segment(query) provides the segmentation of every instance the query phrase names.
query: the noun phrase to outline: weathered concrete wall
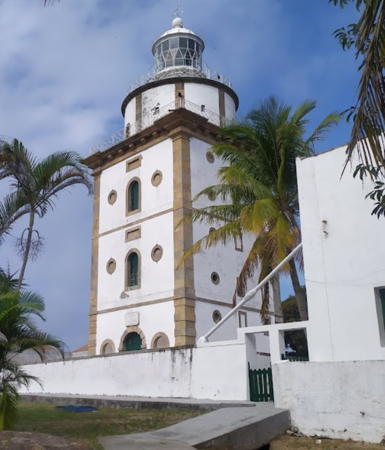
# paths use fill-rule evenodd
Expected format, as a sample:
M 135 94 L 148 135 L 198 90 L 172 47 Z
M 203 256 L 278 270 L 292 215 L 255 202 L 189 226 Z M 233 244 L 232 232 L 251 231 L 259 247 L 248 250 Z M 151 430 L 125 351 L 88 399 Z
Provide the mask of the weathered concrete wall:
M 224 400 L 248 400 L 247 363 L 245 345 L 237 342 L 227 342 L 216 346 L 209 345 L 201 347 L 145 351 L 72 360 L 68 361 L 24 366 L 28 373 L 39 378 L 43 385 L 43 389 L 36 383 L 32 383 L 28 390 L 23 389 L 21 392 L 60 394 L 107 395 L 118 395 L 152 397 L 173 397 Z
M 303 363 L 283 362 L 273 365 L 273 372 L 275 403 L 276 407 L 290 410 L 292 422 L 304 434 L 379 443 L 385 438 L 385 361 L 354 361 L 352 362 L 311 362 Z

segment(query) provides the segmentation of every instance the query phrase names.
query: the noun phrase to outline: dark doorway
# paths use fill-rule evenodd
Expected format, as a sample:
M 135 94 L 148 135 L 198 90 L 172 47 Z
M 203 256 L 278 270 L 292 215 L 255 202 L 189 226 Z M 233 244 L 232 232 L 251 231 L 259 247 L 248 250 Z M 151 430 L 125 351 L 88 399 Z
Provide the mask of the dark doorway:
M 124 340 L 123 345 L 123 351 L 131 351 L 140 350 L 142 346 L 142 340 L 139 334 L 135 332 L 132 332 L 127 335 Z

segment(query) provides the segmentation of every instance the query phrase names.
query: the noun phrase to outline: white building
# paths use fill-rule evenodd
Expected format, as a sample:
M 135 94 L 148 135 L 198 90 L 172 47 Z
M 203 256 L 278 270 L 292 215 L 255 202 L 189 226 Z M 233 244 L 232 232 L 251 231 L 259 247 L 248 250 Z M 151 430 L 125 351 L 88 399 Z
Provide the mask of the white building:
M 373 183 L 368 180 L 364 183 L 358 178 L 353 178 L 349 166 L 341 179 L 346 156 L 346 147 L 341 147 L 312 157 L 297 161 L 297 166 L 305 278 L 308 300 L 309 319 L 307 331 L 311 361 L 338 361 L 385 360 L 385 265 L 384 261 L 385 249 L 384 220 L 371 215 L 374 202 L 364 196 L 373 189 Z
M 233 306 L 232 300 L 237 276 L 243 264 L 250 242 L 245 238 L 226 246 L 219 246 L 180 263 L 183 253 L 197 240 L 209 232 L 210 227 L 187 220 L 192 208 L 192 198 L 203 189 L 217 182 L 217 171 L 221 164 L 209 150 L 216 139 L 220 125 L 234 120 L 238 106 L 238 96 L 220 74 L 214 75 L 203 69 L 202 58 L 204 43 L 200 37 L 184 27 L 180 18 L 175 18 L 171 29 L 155 41 L 152 50 L 155 60 L 155 72 L 147 81 L 129 93 L 123 102 L 125 139 L 106 150 L 96 152 L 86 159 L 86 164 L 92 169 L 95 181 L 89 340 L 89 355 L 113 353 L 118 351 L 191 345 Z M 256 325 L 260 324 L 259 307 L 261 297 L 257 297 L 214 336 L 218 339 L 235 338 L 238 326 Z M 204 202 L 200 201 L 195 206 L 204 206 Z
M 220 341 L 210 338 L 194 347 L 127 353 L 76 359 L 29 366 L 25 370 L 41 379 L 46 393 L 72 395 L 113 395 L 190 398 L 220 400 L 250 400 L 249 368 L 259 367 L 259 344 L 255 339 L 256 334 L 269 334 L 275 406 L 290 410 L 291 421 L 304 435 L 382 442 L 385 434 L 385 303 L 384 299 L 385 277 L 384 257 L 385 247 L 384 220 L 370 215 L 374 204 L 364 196 L 374 187 L 370 182 L 363 184 L 348 172 L 340 179 L 345 159 L 345 147 L 297 161 L 305 276 L 308 298 L 309 321 L 265 325 L 251 324 L 238 330 L 237 339 Z M 229 248 L 215 250 L 216 254 L 198 255 L 192 267 L 196 268 L 197 261 L 206 268 L 194 272 L 195 331 L 200 334 L 199 321 L 206 320 L 202 306 L 217 308 L 221 305 L 202 302 L 196 293 L 213 287 L 204 278 L 220 263 L 215 259 L 226 252 L 233 258 L 240 254 Z M 284 331 L 305 328 L 308 338 L 309 362 L 282 361 Z M 134 297 L 128 297 L 120 310 L 123 316 L 111 315 L 111 337 L 116 327 L 116 341 L 125 329 L 124 319 L 127 311 L 140 312 L 140 326 L 146 334 L 150 328 L 146 322 L 160 324 L 136 304 L 132 308 L 129 300 L 135 302 Z M 169 323 L 170 329 L 179 330 L 178 311 L 179 299 L 176 295 L 170 305 L 175 305 L 176 319 L 162 312 L 162 323 Z M 96 344 L 100 346 L 106 336 L 102 334 L 107 327 L 102 322 L 110 313 L 97 314 Z M 143 253 L 151 250 L 151 242 L 145 244 L 142 233 L 143 242 L 137 241 L 134 246 Z M 164 239 L 165 231 L 159 236 L 149 219 L 153 240 Z M 42 387 L 36 383 L 29 388 L 30 393 L 42 393 Z M 105 277 L 105 259 L 99 267 L 100 277 Z M 190 117 L 189 111 L 177 110 L 184 117 Z M 195 152 L 198 146 L 191 146 L 195 138 L 190 138 L 190 146 Z M 170 345 L 176 341 L 170 330 Z M 217 302 L 226 300 L 219 292 Z M 124 262 L 124 252 L 129 252 L 129 245 L 121 253 Z M 93 242 L 103 244 L 103 236 Z M 191 156 L 192 166 L 199 163 Z M 118 236 L 118 231 L 105 236 Z M 204 232 L 193 228 L 191 233 Z M 206 323 L 205 333 L 212 324 Z M 142 164 L 147 155 L 143 152 Z

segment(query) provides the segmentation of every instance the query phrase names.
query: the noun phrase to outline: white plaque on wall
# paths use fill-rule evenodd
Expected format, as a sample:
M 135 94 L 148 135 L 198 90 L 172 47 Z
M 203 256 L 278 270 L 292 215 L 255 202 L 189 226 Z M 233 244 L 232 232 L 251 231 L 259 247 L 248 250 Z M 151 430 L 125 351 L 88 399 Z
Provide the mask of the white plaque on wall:
M 125 324 L 127 327 L 130 326 L 135 326 L 139 325 L 139 312 L 127 312 L 125 316 Z

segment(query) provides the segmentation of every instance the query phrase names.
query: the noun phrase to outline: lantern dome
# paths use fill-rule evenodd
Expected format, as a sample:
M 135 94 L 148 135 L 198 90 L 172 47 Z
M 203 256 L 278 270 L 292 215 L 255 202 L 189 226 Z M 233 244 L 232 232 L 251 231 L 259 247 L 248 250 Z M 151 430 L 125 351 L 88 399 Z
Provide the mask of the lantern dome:
M 173 76 L 177 73 L 188 71 L 190 76 L 204 76 L 202 72 L 202 54 L 204 50 L 204 42 L 200 37 L 190 30 L 184 27 L 181 17 L 175 17 L 172 23 L 172 28 L 159 37 L 153 45 L 152 52 L 155 58 L 155 66 L 156 78 L 163 78 Z

